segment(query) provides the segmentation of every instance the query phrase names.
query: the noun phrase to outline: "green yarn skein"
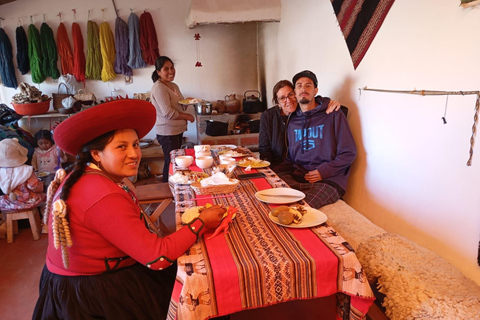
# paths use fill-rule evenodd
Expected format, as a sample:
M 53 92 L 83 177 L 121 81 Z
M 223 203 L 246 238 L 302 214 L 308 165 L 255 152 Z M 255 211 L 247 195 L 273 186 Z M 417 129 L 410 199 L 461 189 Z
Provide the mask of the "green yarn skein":
M 57 65 L 58 58 L 56 44 L 54 38 L 53 30 L 45 23 L 42 23 L 40 31 L 42 47 L 43 57 L 42 66 L 44 75 L 52 77 L 54 79 L 58 79 L 60 75 Z
M 32 80 L 35 83 L 42 83 L 46 78 L 42 70 L 42 63 L 43 57 L 40 39 L 40 35 L 38 30 L 34 24 L 30 24 L 28 28 L 28 55 L 29 57 Z

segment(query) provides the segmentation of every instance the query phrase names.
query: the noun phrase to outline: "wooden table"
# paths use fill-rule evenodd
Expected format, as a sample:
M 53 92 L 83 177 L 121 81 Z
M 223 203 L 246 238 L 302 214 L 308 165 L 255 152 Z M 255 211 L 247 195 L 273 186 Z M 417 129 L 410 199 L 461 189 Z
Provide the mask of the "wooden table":
M 229 232 L 209 239 L 214 231 L 208 231 L 182 256 L 177 259 L 178 266 L 177 279 L 172 298 L 168 319 L 202 319 L 236 313 L 246 310 L 265 307 L 289 301 L 312 299 L 336 295 L 337 303 L 337 319 L 352 317 L 364 318 L 373 301 L 374 297 L 362 268 L 349 244 L 327 223 L 311 228 L 296 229 L 275 225 L 267 215 L 274 206 L 258 201 L 254 195 L 256 191 L 277 187 L 288 187 L 270 168 L 256 169 L 265 173 L 267 177 L 242 181 L 231 197 L 212 199 L 212 196 L 196 196 L 188 185 L 172 185 L 176 205 L 177 217 L 177 229 L 181 227 L 181 216 L 186 208 L 211 203 L 233 206 L 238 209 L 235 220 L 230 225 Z M 174 158 L 179 155 L 187 154 L 192 155 L 194 150 L 174 150 L 172 154 L 172 169 L 175 169 Z M 236 167 L 234 176 L 244 173 L 242 168 Z M 190 170 L 201 171 L 196 166 L 192 165 Z M 201 200 L 190 200 L 194 198 L 205 198 Z M 214 153 L 215 161 L 219 160 Z

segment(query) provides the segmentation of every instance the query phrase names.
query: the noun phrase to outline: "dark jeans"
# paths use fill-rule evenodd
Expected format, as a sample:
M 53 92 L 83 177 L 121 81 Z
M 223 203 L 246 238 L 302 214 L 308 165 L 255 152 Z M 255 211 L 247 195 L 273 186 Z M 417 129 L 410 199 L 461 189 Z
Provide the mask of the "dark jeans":
M 157 140 L 162 147 L 164 155 L 163 182 L 168 182 L 169 170 L 169 166 L 171 161 L 170 152 L 176 149 L 180 149 L 183 141 L 183 133 L 177 135 L 169 136 L 165 136 L 157 135 Z

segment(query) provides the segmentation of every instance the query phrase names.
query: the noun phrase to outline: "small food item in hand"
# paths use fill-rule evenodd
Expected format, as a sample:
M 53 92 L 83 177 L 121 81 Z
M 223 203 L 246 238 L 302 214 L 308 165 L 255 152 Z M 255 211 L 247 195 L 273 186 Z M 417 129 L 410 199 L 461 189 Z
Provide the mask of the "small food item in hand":
M 280 206 L 275 208 L 271 211 L 271 214 L 276 217 L 278 216 L 281 211 L 288 211 L 289 209 L 289 207 L 287 206 Z
M 288 225 L 292 223 L 294 221 L 294 217 L 292 213 L 288 210 L 284 210 L 279 212 L 277 217 L 279 222 L 282 224 Z
M 189 223 L 199 216 L 202 211 L 213 206 L 212 204 L 208 203 L 204 206 L 197 206 L 189 208 L 187 208 L 181 217 L 182 223 L 187 224 Z M 226 211 L 222 219 L 227 215 Z

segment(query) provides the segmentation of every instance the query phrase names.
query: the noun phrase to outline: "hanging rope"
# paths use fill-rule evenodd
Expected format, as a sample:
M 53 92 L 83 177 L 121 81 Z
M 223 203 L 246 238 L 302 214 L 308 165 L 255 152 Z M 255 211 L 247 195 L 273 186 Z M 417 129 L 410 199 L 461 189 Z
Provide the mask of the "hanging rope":
M 113 67 L 115 60 L 115 44 L 113 34 L 109 25 L 108 22 L 103 22 L 100 26 L 99 30 L 100 40 L 101 53 L 103 61 L 103 65 L 101 75 L 102 81 L 106 82 L 116 78 L 117 74 L 115 72 Z
M 115 44 L 116 54 L 114 67 L 116 74 L 123 74 L 127 76 L 132 76 L 133 74 L 131 67 L 127 65 L 128 61 L 129 46 L 128 39 L 128 26 L 126 22 L 119 17 L 117 17 L 115 21 Z
M 57 44 L 58 52 L 60 56 L 62 75 L 70 74 L 74 74 L 74 68 L 73 55 L 68 36 L 66 28 L 63 22 L 61 22 L 57 30 Z
M 476 130 L 476 126 L 478 122 L 478 116 L 480 104 L 480 92 L 477 96 L 476 104 L 475 107 L 474 122 L 472 128 L 472 135 L 470 139 L 470 156 L 467 162 L 467 166 L 471 166 L 472 159 L 473 155 L 473 151 L 475 140 Z
M 87 27 L 87 50 L 86 73 L 86 78 L 94 80 L 101 80 L 101 71 L 103 66 L 101 54 L 99 35 L 99 28 L 97 24 L 92 20 L 88 20 Z
M 424 90 L 414 90 L 410 91 L 404 90 L 396 90 L 374 89 L 365 87 L 363 88 L 359 88 L 361 94 L 361 90 L 380 92 L 393 93 L 410 94 L 426 96 L 427 95 L 447 95 L 447 103 L 448 101 L 448 95 L 470 95 L 474 94 L 478 96 L 477 97 L 475 108 L 474 121 L 472 128 L 472 135 L 470 139 L 470 145 L 469 158 L 467 162 L 467 166 L 471 166 L 473 156 L 473 152 L 476 132 L 476 125 L 478 121 L 478 117 L 480 100 L 480 91 L 446 91 Z M 445 109 L 445 114 L 443 118 L 445 124 L 447 119 L 445 119 L 446 113 L 446 106 Z
M 57 50 L 55 41 L 53 31 L 48 25 L 47 23 L 43 22 L 41 26 L 41 30 L 40 30 L 42 46 L 43 57 L 43 61 L 42 66 L 44 75 L 52 77 L 54 79 L 58 79 L 60 75 L 57 65 L 58 56 L 57 55 Z
M 13 59 L 12 46 L 10 41 L 6 33 L 3 28 L 0 28 L 0 77 L 2 80 L 3 84 L 7 87 L 13 88 L 17 89 L 17 81 L 14 68 Z
M 17 51 L 16 55 L 17 63 L 18 68 L 22 75 L 27 74 L 30 70 L 30 65 L 28 55 L 28 42 L 26 33 L 22 25 L 16 28 L 16 39 Z
M 40 34 L 38 30 L 34 24 L 30 24 L 28 28 L 28 55 L 29 57 L 32 80 L 35 83 L 41 83 L 45 80 L 45 76 L 43 72 L 41 67 L 43 58 L 40 39 Z
M 77 81 L 85 85 L 85 76 L 86 60 L 84 52 L 84 45 L 83 38 L 80 27 L 78 23 L 74 22 L 72 25 L 73 54 L 73 73 Z
M 158 46 L 158 42 L 155 28 L 152 16 L 149 12 L 145 11 L 140 17 L 140 42 L 142 53 L 143 60 L 148 64 L 155 65 L 156 59 L 160 56 Z
M 128 64 L 132 69 L 143 68 L 147 66 L 145 62 L 142 57 L 142 53 L 141 52 L 139 39 L 140 35 L 140 26 L 139 19 L 135 13 L 131 12 L 128 20 L 129 34 L 129 57 Z

